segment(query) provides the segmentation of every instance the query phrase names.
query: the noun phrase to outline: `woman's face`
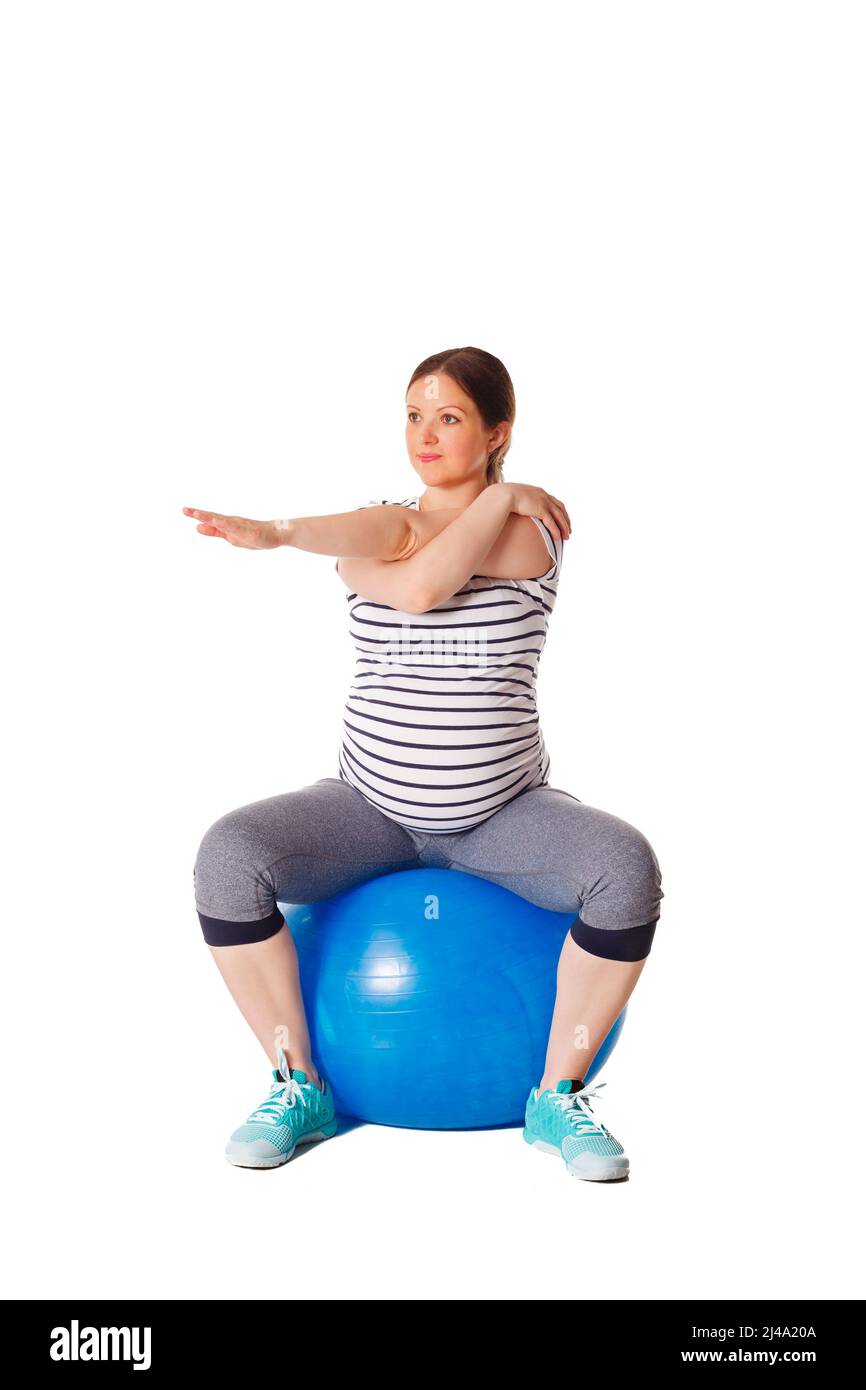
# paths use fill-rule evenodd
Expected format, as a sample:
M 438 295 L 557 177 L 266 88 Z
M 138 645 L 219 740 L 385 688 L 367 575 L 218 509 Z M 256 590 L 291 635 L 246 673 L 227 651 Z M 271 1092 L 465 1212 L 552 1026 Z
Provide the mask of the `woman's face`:
M 448 374 L 439 373 L 419 378 L 414 382 L 407 395 L 406 443 L 411 464 L 427 487 L 437 487 L 476 479 L 483 481 L 490 452 L 507 438 L 507 425 L 499 425 L 493 430 L 486 429 L 474 403 Z

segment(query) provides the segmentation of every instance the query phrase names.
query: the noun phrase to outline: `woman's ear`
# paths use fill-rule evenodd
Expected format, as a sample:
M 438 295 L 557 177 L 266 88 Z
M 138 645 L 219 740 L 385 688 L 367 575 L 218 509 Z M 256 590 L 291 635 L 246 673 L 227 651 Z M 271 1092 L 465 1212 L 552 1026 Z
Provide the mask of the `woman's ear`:
M 502 446 L 510 443 L 510 436 L 511 428 L 508 422 L 502 422 L 492 434 L 488 443 L 488 455 L 498 449 Z

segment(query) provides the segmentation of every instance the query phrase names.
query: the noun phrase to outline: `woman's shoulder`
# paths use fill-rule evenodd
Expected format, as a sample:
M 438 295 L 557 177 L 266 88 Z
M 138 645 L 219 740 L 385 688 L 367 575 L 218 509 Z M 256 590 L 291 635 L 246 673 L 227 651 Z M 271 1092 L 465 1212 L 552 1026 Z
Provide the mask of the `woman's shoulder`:
M 555 536 L 540 518 L 533 516 L 529 518 L 535 523 L 544 541 L 549 558 L 553 561 L 548 571 L 536 578 L 557 585 L 561 573 L 564 551 L 564 544 L 560 536 Z

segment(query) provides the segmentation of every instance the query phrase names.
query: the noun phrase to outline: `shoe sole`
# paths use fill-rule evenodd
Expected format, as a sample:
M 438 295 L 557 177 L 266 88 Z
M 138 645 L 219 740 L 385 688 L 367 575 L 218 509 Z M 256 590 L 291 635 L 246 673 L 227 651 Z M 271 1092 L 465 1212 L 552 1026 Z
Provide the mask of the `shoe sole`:
M 300 1144 L 320 1141 L 332 1137 L 337 1131 L 338 1124 L 336 1119 L 313 1133 L 301 1135 L 287 1154 L 278 1156 L 273 1159 L 242 1158 L 225 1153 L 226 1160 L 234 1166 L 239 1166 L 251 1168 L 272 1168 L 283 1165 L 291 1160 Z
M 577 1160 L 566 1161 L 559 1148 L 538 1138 L 534 1138 L 524 1129 L 523 1138 L 530 1146 L 559 1157 L 571 1175 L 584 1180 L 595 1181 L 613 1181 L 629 1175 L 629 1159 L 625 1156 L 615 1160 L 606 1160 L 603 1156 L 587 1153 L 583 1155 Z M 602 1171 L 590 1171 L 594 1167 L 601 1167 Z

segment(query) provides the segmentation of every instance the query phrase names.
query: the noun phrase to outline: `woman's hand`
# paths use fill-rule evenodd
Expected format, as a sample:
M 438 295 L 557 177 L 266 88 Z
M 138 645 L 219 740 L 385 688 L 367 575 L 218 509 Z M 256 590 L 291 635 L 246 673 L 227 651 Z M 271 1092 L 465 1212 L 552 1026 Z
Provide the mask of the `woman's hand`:
M 204 535 L 221 538 L 238 547 L 259 550 L 275 548 L 286 543 L 287 536 L 286 523 L 278 521 L 259 521 L 236 516 L 231 516 L 185 507 L 182 513 L 200 521 L 196 531 Z
M 559 499 L 537 486 L 503 481 L 489 486 L 506 489 L 511 502 L 511 511 L 518 514 L 539 517 L 557 538 L 568 539 L 571 533 L 571 523 L 565 504 Z

